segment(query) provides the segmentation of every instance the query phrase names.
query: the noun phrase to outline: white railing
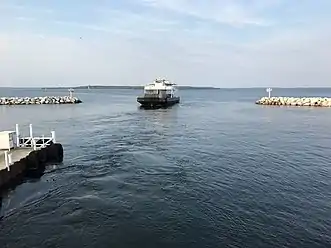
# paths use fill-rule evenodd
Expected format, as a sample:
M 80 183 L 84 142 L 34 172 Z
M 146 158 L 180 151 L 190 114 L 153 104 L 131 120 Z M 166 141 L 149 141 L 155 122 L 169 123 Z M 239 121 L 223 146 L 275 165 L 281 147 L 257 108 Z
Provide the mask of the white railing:
M 44 136 L 40 137 L 33 137 L 33 133 L 32 124 L 29 125 L 29 127 L 30 135 L 26 137 L 21 137 L 19 127 L 17 123 L 16 125 L 16 147 L 19 148 L 33 148 L 33 150 L 41 149 L 50 145 L 53 143 L 56 143 L 56 136 L 55 131 L 51 131 L 51 136 L 47 137 Z M 10 170 L 10 165 L 14 164 L 13 163 L 12 158 L 12 149 L 4 152 L 5 160 L 5 165 L 8 171 Z
M 52 143 L 56 143 L 56 136 L 55 131 L 51 131 L 51 136 L 47 137 L 44 136 L 44 135 L 41 137 L 33 137 L 33 131 L 32 124 L 29 125 L 29 127 L 30 135 L 26 137 L 22 137 L 21 138 L 19 128 L 17 123 L 16 126 L 16 137 L 17 141 L 16 142 L 18 147 L 32 148 L 35 150 L 39 148 L 43 148 L 52 144 Z

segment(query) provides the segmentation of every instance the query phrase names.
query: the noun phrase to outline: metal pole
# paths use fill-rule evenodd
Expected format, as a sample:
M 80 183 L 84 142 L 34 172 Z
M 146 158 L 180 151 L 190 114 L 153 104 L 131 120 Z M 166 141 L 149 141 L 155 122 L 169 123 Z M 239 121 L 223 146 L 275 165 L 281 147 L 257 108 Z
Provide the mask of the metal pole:
M 20 125 L 16 124 L 16 143 L 17 147 L 20 147 L 20 139 L 19 126 Z
M 9 167 L 12 163 L 12 153 L 9 153 L 8 155 L 8 159 Z
M 36 143 L 34 139 L 32 139 L 33 149 L 33 150 L 37 150 Z
M 30 138 L 33 138 L 33 131 L 32 124 L 29 125 L 30 133 Z
M 56 135 L 55 131 L 51 131 L 52 139 L 53 143 L 56 143 Z
M 30 133 L 31 145 L 33 148 L 34 143 L 33 145 L 33 131 L 32 124 L 29 125 Z
M 8 151 L 5 151 L 4 155 L 5 157 L 5 163 L 7 170 L 9 170 L 9 166 L 8 157 Z

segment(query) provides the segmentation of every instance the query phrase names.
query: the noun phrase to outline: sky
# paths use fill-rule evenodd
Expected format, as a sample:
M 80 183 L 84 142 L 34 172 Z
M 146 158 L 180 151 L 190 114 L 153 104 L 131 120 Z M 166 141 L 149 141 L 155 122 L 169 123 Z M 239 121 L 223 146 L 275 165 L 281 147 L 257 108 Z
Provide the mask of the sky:
M 181 85 L 224 87 L 320 87 L 331 86 L 331 0 L 107 0 L 58 0 L 54 1 L 38 0 L 0 0 L 0 86 L 31 87 L 94 85 L 145 85 L 160 76 Z

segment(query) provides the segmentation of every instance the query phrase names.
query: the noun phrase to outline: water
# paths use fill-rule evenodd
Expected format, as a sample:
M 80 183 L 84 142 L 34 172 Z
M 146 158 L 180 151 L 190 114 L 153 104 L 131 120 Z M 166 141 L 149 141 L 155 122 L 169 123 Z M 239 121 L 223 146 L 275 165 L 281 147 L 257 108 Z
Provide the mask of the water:
M 75 91 L 74 93 L 84 101 L 81 105 L 0 107 L 0 129 L 13 129 L 16 122 L 28 133 L 28 124 L 33 122 L 36 135 L 56 129 L 58 141 L 64 145 L 65 157 L 62 165 L 49 165 L 41 179 L 28 179 L 22 184 L 3 194 L 1 212 L 3 218 L 0 222 L 0 247 L 212 247 L 331 247 L 331 170 L 330 159 L 331 113 L 329 108 L 280 107 L 255 105 L 254 101 L 267 93 L 263 89 L 209 90 L 181 90 L 182 103 L 169 109 L 151 110 L 140 110 L 135 100 L 140 90 L 111 90 Z M 274 89 L 273 95 L 302 95 L 331 96 L 331 89 Z M 45 92 L 34 90 L 6 89 L 1 91 L 0 95 L 63 95 L 67 91 Z

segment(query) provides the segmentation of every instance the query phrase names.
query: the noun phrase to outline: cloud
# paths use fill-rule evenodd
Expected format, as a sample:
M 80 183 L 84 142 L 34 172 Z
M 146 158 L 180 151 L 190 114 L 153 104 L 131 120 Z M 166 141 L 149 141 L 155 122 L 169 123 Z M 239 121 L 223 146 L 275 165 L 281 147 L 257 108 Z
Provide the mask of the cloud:
M 251 7 L 240 4 L 235 1 L 227 1 L 229 0 L 221 1 L 214 0 L 208 1 L 202 1 L 192 4 L 192 1 L 186 0 L 144 0 L 143 2 L 148 6 L 156 8 L 166 9 L 183 14 L 205 20 L 213 21 L 218 23 L 227 24 L 234 26 L 243 26 L 247 25 L 262 26 L 267 26 L 272 25 L 270 21 L 260 17 L 258 15 Z M 259 4 L 259 9 L 263 6 L 271 6 Z
M 11 3 L 8 1 L 2 1 L 4 2 L 0 3 L 0 11 L 9 12 L 13 12 L 20 13 L 24 14 L 24 12 L 28 12 L 32 14 L 37 15 L 44 14 L 49 15 L 53 13 L 53 10 L 50 8 L 45 8 L 37 6 L 30 6 L 26 4 L 15 4 Z
M 84 5 L 85 1 L 70 7 L 71 11 L 76 6 L 75 13 L 54 3 L 36 8 L 50 10 L 48 16 L 43 12 L 38 15 L 34 10 L 35 5 L 25 6 L 25 12 L 12 8 L 6 8 L 6 15 L 0 15 L 0 22 L 3 27 L 0 32 L 0 86 L 28 86 L 73 85 L 102 84 L 109 85 L 141 85 L 159 76 L 167 77 L 181 85 L 208 85 L 222 87 L 281 86 L 328 86 L 331 79 L 331 73 L 328 67 L 331 63 L 331 39 L 329 23 L 330 19 L 326 10 L 331 9 L 326 1 L 320 0 L 324 10 L 304 2 L 301 6 L 289 5 L 288 1 L 280 0 L 264 1 L 260 0 L 246 1 L 235 0 L 194 2 L 186 0 L 169 1 L 161 0 L 127 0 L 120 3 Z M 17 19 L 17 22 L 7 21 Z

